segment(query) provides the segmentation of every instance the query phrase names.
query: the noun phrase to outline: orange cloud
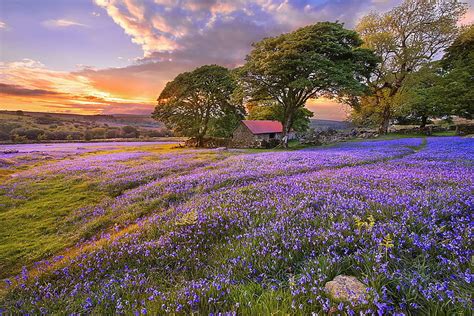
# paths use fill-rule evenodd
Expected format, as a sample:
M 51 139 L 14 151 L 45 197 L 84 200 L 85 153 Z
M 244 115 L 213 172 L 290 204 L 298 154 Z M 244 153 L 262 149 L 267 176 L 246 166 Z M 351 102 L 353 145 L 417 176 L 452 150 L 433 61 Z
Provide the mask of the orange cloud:
M 90 114 L 119 112 L 120 113 L 138 111 L 142 113 L 150 113 L 153 108 L 154 98 L 141 97 L 130 97 L 98 88 L 95 80 L 87 77 L 86 73 L 72 73 L 47 69 L 44 65 L 34 60 L 25 59 L 18 62 L 0 63 L 0 67 L 2 75 L 1 80 L 0 106 L 4 109 L 25 109 L 39 111 L 45 111 L 72 112 Z M 122 82 L 122 86 L 116 83 L 126 91 L 127 85 Z

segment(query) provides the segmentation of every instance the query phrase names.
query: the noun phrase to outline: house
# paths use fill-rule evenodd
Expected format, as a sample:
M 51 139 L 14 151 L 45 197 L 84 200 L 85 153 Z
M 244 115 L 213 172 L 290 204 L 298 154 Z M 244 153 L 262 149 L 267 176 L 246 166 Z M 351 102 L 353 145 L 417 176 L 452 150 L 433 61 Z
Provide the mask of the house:
M 233 133 L 232 142 L 233 147 L 244 148 L 261 147 L 265 147 L 265 145 L 280 140 L 282 137 L 283 127 L 280 121 L 262 120 L 242 120 Z M 293 139 L 295 134 L 290 132 L 289 139 Z

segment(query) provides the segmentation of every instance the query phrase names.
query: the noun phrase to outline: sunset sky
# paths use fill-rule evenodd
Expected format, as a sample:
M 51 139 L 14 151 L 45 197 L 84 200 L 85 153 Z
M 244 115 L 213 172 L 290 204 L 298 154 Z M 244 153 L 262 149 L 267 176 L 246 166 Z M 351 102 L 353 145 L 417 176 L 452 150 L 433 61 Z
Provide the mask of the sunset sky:
M 353 27 L 359 18 L 371 11 L 385 11 L 398 4 L 400 0 L 316 0 L 310 1 L 254 0 L 76 0 L 0 0 L 0 109 L 79 113 L 84 114 L 113 113 L 149 114 L 152 110 L 156 99 L 164 85 L 178 74 L 204 64 L 217 64 L 232 68 L 242 64 L 245 56 L 249 52 L 251 43 L 319 21 L 343 21 L 347 27 Z M 344 119 L 346 114 L 344 107 L 327 100 L 312 100 L 307 107 L 315 113 L 315 118 L 326 119 Z M 471 7 L 463 22 L 474 21 L 473 0 L 468 0 Z

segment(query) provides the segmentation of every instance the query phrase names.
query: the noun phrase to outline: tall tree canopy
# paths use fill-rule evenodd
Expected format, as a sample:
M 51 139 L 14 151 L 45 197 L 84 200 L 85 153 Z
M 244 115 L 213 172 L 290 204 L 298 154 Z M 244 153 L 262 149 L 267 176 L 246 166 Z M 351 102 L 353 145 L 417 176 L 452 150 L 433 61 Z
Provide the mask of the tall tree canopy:
M 246 63 L 240 70 L 243 88 L 250 99 L 267 98 L 275 101 L 281 106 L 283 114 L 283 132 L 285 136 L 292 128 L 297 110 L 303 107 L 308 99 L 325 96 L 343 98 L 350 95 L 360 95 L 366 90 L 365 81 L 375 66 L 377 59 L 370 50 L 361 48 L 362 42 L 358 35 L 355 31 L 345 29 L 341 23 L 323 22 L 301 28 L 291 33 L 265 39 L 253 45 L 253 49 L 246 59 Z
M 205 65 L 190 72 L 186 72 L 179 75 L 165 86 L 158 99 L 158 103 L 153 114 L 154 118 L 162 122 L 178 134 L 197 138 L 199 145 L 202 145 L 203 138 L 207 136 L 228 136 L 243 116 L 244 110 L 241 105 L 232 102 L 231 97 L 235 87 L 235 81 L 229 70 L 217 65 Z
M 445 105 L 448 109 L 448 115 L 455 115 L 471 119 L 474 117 L 474 25 L 467 26 L 460 35 L 447 50 L 447 53 L 441 62 L 443 72 L 441 79 L 435 87 L 435 92 L 437 96 Z
M 466 11 L 466 4 L 453 0 L 405 0 L 401 5 L 392 9 L 384 14 L 372 13 L 362 18 L 356 28 L 361 35 L 366 47 L 374 50 L 381 60 L 369 83 L 371 90 L 371 96 L 360 100 L 360 103 L 354 104 L 356 111 L 371 112 L 360 108 L 367 107 L 373 110 L 373 115 L 378 116 L 380 131 L 386 134 L 393 111 L 393 104 L 408 75 L 434 59 L 442 51 L 450 45 L 458 33 L 457 23 Z
M 428 118 L 450 116 L 454 115 L 467 118 L 472 118 L 474 114 L 474 25 L 467 26 L 447 50 L 445 55 L 441 60 L 424 65 L 419 70 L 408 75 L 406 80 L 403 85 L 400 94 L 400 108 L 394 111 L 406 119 L 420 122 L 422 128 L 426 123 Z

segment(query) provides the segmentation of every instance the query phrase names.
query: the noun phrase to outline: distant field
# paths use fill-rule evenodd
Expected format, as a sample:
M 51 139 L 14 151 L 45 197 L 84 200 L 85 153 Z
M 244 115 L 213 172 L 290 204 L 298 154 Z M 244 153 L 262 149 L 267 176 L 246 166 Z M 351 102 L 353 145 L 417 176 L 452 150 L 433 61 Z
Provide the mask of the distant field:
M 110 314 L 186 314 L 235 313 L 239 315 L 289 315 L 375 313 L 384 314 L 469 314 L 472 309 L 472 263 L 473 249 L 472 212 L 474 205 L 474 138 L 435 137 L 353 142 L 296 151 L 191 150 L 174 148 L 173 144 L 99 144 L 82 148 L 72 144 L 55 144 L 49 152 L 27 145 L 17 153 L 0 154 L 0 278 L 6 278 L 0 290 L 0 310 L 7 313 Z M 325 292 L 324 284 L 340 274 L 355 276 L 368 287 L 367 296 L 357 307 L 337 301 Z
M 85 115 L 52 113 L 30 112 L 19 111 L 15 112 L 11 111 L 0 111 L 0 141 L 7 142 L 7 141 L 20 142 L 65 140 L 69 141 L 102 139 L 139 138 L 162 137 L 171 135 L 170 131 L 166 129 L 164 125 L 151 118 L 150 116 L 128 115 Z
M 310 122 L 310 127 L 315 129 L 316 130 L 328 130 L 326 129 L 344 130 L 354 128 L 354 126 L 351 122 L 345 121 L 324 120 L 322 119 L 311 119 Z

